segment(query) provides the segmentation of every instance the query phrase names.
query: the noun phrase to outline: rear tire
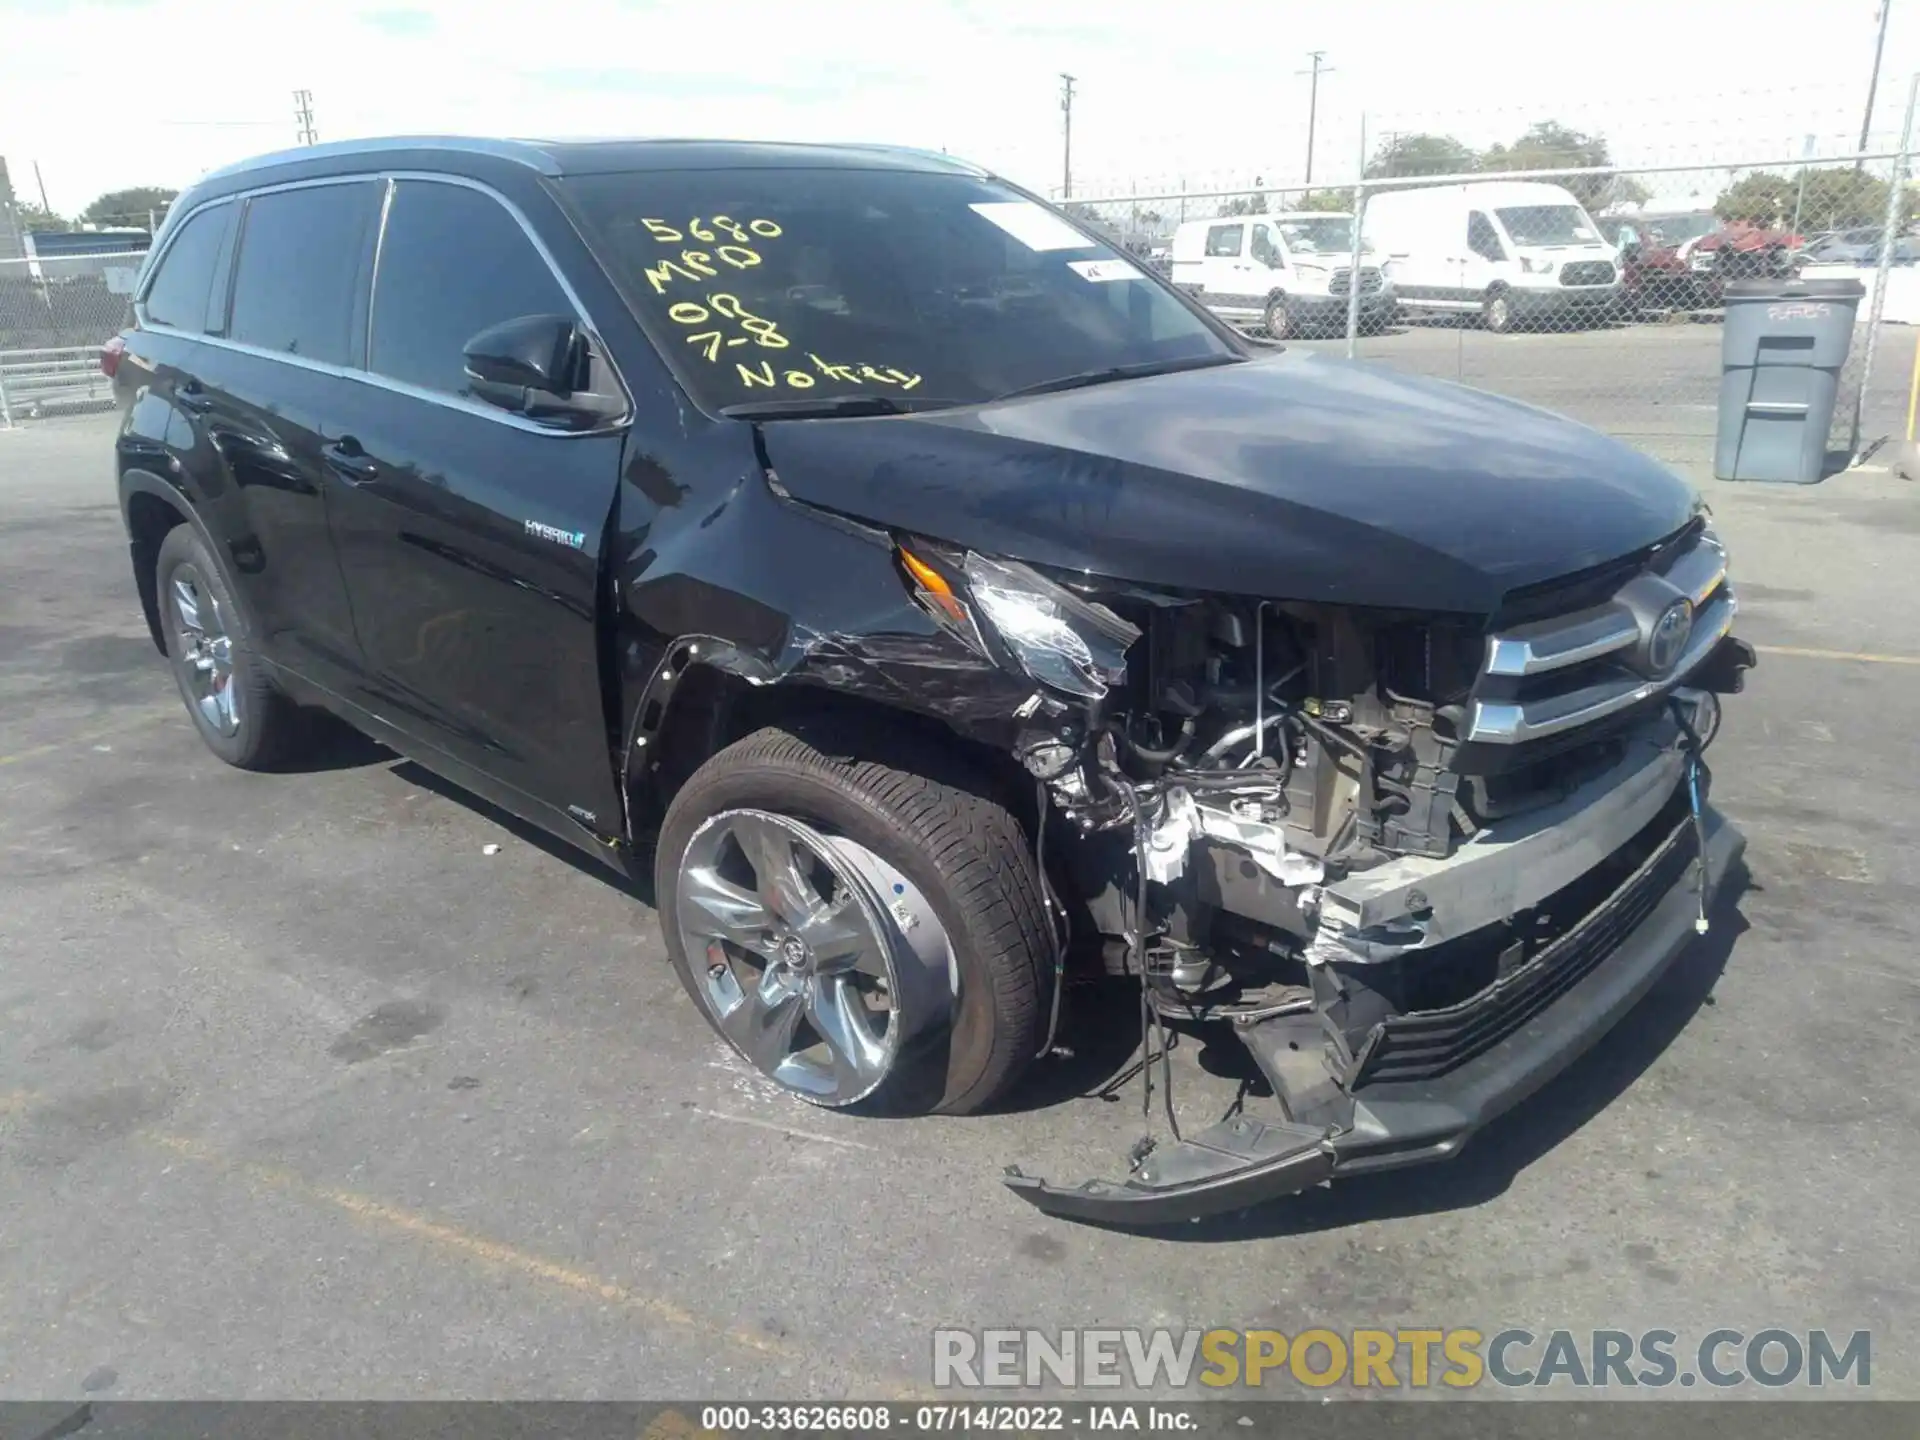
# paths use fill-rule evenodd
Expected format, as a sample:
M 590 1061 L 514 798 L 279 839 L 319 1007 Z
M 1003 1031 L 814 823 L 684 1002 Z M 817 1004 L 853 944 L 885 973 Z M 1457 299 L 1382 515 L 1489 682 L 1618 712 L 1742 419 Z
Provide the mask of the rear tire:
M 156 591 L 169 664 L 189 713 L 208 748 L 229 765 L 248 770 L 272 769 L 296 749 L 305 731 L 298 708 L 277 689 L 253 647 L 251 631 L 211 553 L 190 526 L 181 523 L 167 533 L 155 561 Z
M 1053 992 L 1052 934 L 1027 839 L 1019 822 L 956 757 L 914 737 L 821 720 L 763 729 L 713 755 L 680 787 L 664 819 L 655 858 L 656 901 L 668 952 L 679 977 L 707 1021 L 740 1055 L 785 1088 L 810 1103 L 898 1114 L 971 1113 L 990 1106 L 1015 1086 L 1044 1041 Z M 877 913 L 854 904 L 863 890 L 880 901 L 881 938 L 899 970 L 883 1000 L 859 985 L 884 1016 L 884 1074 L 841 1085 L 841 1052 L 812 1019 L 826 966 L 814 954 L 813 919 Z M 747 1000 L 771 1016 L 792 994 L 800 994 L 803 1020 L 786 1019 L 786 1039 L 769 1048 L 735 1014 Z M 807 877 L 800 921 L 788 913 L 795 887 L 770 880 L 751 852 L 764 854 L 770 832 L 781 855 Z M 930 937 L 950 945 L 950 960 L 918 967 L 900 944 L 922 948 Z M 868 877 L 884 870 L 886 883 L 866 888 L 841 861 Z M 729 905 L 745 906 L 716 926 L 713 916 Z M 721 833 L 744 825 L 744 840 Z

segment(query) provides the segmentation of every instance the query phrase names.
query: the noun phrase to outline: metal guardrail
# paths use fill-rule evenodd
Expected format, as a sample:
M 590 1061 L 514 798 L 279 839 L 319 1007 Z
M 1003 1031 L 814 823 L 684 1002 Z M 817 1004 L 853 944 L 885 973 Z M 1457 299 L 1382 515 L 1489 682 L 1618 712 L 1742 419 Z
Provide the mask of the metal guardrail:
M 99 349 L 96 345 L 4 351 L 0 351 L 0 427 L 10 427 L 23 419 L 34 419 L 50 413 L 111 405 L 113 384 L 99 369 Z

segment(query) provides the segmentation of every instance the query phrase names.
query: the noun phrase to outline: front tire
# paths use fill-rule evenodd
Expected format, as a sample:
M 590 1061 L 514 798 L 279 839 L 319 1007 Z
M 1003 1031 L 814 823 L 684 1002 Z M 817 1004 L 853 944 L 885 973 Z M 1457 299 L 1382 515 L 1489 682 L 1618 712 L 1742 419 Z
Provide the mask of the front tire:
M 297 707 L 278 690 L 252 647 L 250 632 L 220 570 L 205 545 L 190 527 L 181 523 L 166 534 L 155 561 L 156 588 L 169 663 L 186 707 L 207 747 L 230 766 L 254 770 L 272 768 L 298 744 L 300 719 Z
M 1290 338 L 1293 328 L 1286 297 L 1280 294 L 1271 295 L 1266 305 L 1263 324 L 1270 339 L 1279 340 Z
M 1029 845 L 1020 824 L 980 781 L 934 743 L 821 722 L 763 729 L 712 756 L 678 791 L 664 819 L 655 859 L 656 900 L 668 953 L 684 986 L 716 1032 L 762 1073 L 809 1103 L 901 1113 L 975 1113 L 1014 1087 L 1043 1042 L 1053 987 L 1052 935 Z
M 1488 293 L 1483 302 L 1483 326 L 1488 332 L 1503 335 L 1511 332 L 1515 324 L 1513 302 L 1509 293 L 1502 288 Z

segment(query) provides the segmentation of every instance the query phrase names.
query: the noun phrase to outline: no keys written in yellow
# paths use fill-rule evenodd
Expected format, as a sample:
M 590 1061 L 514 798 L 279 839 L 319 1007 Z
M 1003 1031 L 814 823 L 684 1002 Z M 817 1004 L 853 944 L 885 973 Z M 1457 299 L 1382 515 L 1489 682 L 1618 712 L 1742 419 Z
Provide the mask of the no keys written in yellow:
M 731 359 L 743 387 L 810 389 L 823 382 L 888 385 L 911 391 L 922 382 L 922 376 L 893 366 L 829 361 L 808 350 L 805 364 L 793 363 L 793 357 L 739 357 L 728 353 L 739 347 L 784 351 L 794 348 L 773 320 L 748 310 L 734 293 L 716 290 L 673 302 L 667 312 L 670 319 L 687 330 L 684 340 L 702 359 L 715 365 Z M 669 287 L 694 286 L 723 277 L 727 270 L 746 271 L 763 263 L 759 247 L 783 235 L 780 224 L 764 217 L 740 221 L 725 215 L 690 218 L 683 226 L 650 216 L 639 221 L 662 246 L 679 246 L 678 255 L 645 267 L 643 273 L 656 295 L 669 294 Z

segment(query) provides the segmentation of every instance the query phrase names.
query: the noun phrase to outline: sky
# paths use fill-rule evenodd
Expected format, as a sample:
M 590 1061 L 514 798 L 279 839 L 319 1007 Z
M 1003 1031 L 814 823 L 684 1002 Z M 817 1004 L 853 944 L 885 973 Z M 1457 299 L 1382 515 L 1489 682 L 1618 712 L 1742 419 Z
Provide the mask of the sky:
M 283 0 L 0 0 L 0 147 L 20 196 L 36 199 L 35 163 L 53 208 L 74 213 L 105 190 L 144 183 L 182 187 L 211 167 L 296 143 L 293 90 L 310 90 L 320 139 L 427 133 L 561 137 L 624 134 L 872 141 L 950 150 L 1055 196 L 1062 185 L 1061 71 L 1076 75 L 1072 165 L 1079 197 L 1300 183 L 1307 159 L 1308 51 L 1325 51 L 1314 146 L 1314 179 L 1352 178 L 1363 147 L 1395 131 L 1439 130 L 1481 147 L 1547 118 L 1604 133 L 1621 163 L 1701 165 L 1800 155 L 1810 135 L 1822 155 L 1850 149 L 1859 136 L 1879 0 L 1561 0 L 1355 0 L 1298 7 L 1240 0 L 893 0 L 736 0 L 729 4 L 634 0 L 368 0 L 296 5 Z M 1894 7 L 1873 124 L 1876 146 L 1897 144 L 1911 75 L 1920 68 L 1920 0 L 1886 0 Z M 1659 179 L 1655 193 L 1678 200 L 1725 180 L 1707 173 Z

